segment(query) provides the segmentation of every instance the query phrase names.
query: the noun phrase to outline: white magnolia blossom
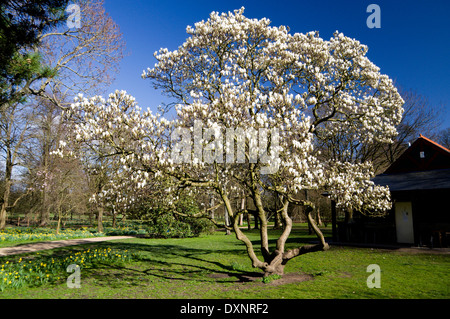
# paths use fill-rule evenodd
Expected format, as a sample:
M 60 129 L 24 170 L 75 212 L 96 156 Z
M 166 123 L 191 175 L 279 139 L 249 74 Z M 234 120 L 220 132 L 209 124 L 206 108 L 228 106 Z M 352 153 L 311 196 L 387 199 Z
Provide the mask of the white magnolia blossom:
M 72 135 L 60 144 L 60 148 L 56 153 L 62 155 L 70 143 L 86 143 L 120 157 L 122 171 L 133 171 L 136 187 L 143 188 L 149 181 L 164 180 L 169 176 L 177 181 L 179 186 L 209 186 L 213 184 L 219 189 L 230 191 L 232 185 L 240 184 L 242 188 L 248 187 L 240 180 L 250 171 L 260 173 L 264 165 L 274 165 L 278 168 L 266 179 L 259 175 L 258 180 L 262 186 L 293 194 L 303 189 L 326 189 L 341 208 L 370 211 L 390 208 L 388 188 L 375 186 L 370 180 L 373 176 L 371 165 L 332 161 L 323 158 L 315 145 L 318 138 L 325 139 L 339 132 L 347 132 L 362 143 L 377 141 L 390 142 L 397 133 L 395 128 L 401 121 L 403 100 L 389 77 L 380 73 L 380 69 L 366 57 L 367 46 L 338 32 L 329 40 L 322 40 L 317 32 L 291 34 L 285 26 L 272 27 L 268 19 L 251 19 L 244 17 L 243 8 L 227 14 L 211 13 L 209 19 L 187 27 L 188 39 L 176 50 L 162 49 L 155 53 L 157 64 L 143 72 L 142 77 L 151 80 L 155 86 L 177 100 L 176 108 L 177 120 L 169 120 L 150 111 L 143 111 L 132 97 L 122 90 L 111 93 L 106 100 L 99 96 L 87 98 L 80 95 L 66 112 L 65 117 L 74 120 Z M 186 154 L 188 161 L 177 163 L 170 155 L 175 143 L 169 138 L 176 129 L 188 128 L 187 134 L 191 139 L 195 120 L 201 122 L 204 130 L 211 128 L 220 129 L 225 140 L 225 129 L 243 128 L 248 133 L 252 129 L 276 129 L 279 133 L 278 145 L 268 145 L 267 163 L 261 163 L 261 156 L 252 167 L 247 158 L 245 163 L 216 162 L 209 164 L 194 154 L 194 145 Z M 210 142 L 200 139 L 201 146 L 205 147 Z M 227 145 L 224 139 L 215 147 Z

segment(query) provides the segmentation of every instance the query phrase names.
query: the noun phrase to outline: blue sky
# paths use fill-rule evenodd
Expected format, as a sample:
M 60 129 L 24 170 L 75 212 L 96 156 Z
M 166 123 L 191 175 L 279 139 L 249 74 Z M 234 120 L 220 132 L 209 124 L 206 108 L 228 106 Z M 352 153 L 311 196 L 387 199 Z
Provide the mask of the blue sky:
M 174 50 L 186 40 L 186 26 L 202 20 L 207 20 L 211 11 L 226 12 L 245 6 L 245 16 L 252 18 L 269 18 L 274 26 L 284 25 L 289 27 L 292 33 L 299 32 L 319 31 L 320 36 L 328 40 L 336 30 L 358 40 L 369 47 L 368 57 L 400 86 L 406 89 L 411 89 L 428 98 L 433 105 L 444 105 L 447 110 L 442 128 L 450 127 L 450 0 L 411 1 L 395 0 L 389 1 L 373 0 L 305 1 L 264 0 L 252 1 L 239 0 L 217 1 L 152 1 L 143 1 L 105 0 L 106 10 L 119 26 L 127 44 L 128 55 L 122 60 L 120 73 L 109 90 L 122 89 L 135 96 L 140 106 L 145 109 L 149 106 L 153 111 L 165 98 L 150 86 L 150 82 L 140 77 L 143 70 L 154 65 L 153 53 L 162 47 Z M 366 21 L 370 13 L 366 12 L 367 6 L 372 3 L 379 5 L 381 13 L 381 28 L 368 28 Z

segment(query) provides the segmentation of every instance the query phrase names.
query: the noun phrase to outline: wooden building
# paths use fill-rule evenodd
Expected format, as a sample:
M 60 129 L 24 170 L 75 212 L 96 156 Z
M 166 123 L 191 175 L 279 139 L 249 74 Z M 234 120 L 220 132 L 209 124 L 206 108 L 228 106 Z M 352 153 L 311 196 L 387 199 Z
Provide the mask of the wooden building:
M 450 150 L 421 135 L 383 174 L 376 176 L 373 180 L 377 185 L 388 186 L 391 192 L 394 207 L 383 217 L 371 217 L 355 214 L 354 219 L 349 223 L 337 223 L 337 229 L 334 235 L 334 241 L 382 244 L 402 244 L 419 246 L 446 247 L 450 246 L 449 236 L 450 232 Z

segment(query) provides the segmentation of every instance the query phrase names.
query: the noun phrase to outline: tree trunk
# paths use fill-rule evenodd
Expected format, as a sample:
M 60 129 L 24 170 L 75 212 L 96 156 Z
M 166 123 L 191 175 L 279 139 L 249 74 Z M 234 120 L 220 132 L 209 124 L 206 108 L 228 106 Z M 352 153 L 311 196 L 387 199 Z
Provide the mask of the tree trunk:
M 284 274 L 284 269 L 287 262 L 284 262 L 283 256 L 284 255 L 278 252 L 273 256 L 273 258 L 270 262 L 268 267 L 264 270 L 264 277 L 267 277 L 271 275 L 276 275 L 283 276 Z
M 268 237 L 268 226 L 265 209 L 264 208 L 258 187 L 254 182 L 251 189 L 252 193 L 254 202 L 257 209 L 257 213 L 255 215 L 255 220 L 258 220 L 259 216 L 260 228 L 261 250 L 264 260 L 267 260 L 270 254 L 269 252 Z
M 49 206 L 48 200 L 48 196 L 49 188 L 47 184 L 49 180 L 47 180 L 49 172 L 49 162 L 51 143 L 51 124 L 46 120 L 41 127 L 43 133 L 42 142 L 42 157 L 43 169 L 45 178 L 43 187 L 42 192 L 42 202 L 40 218 L 40 226 L 46 226 L 50 217 L 49 212 L 48 206 Z M 47 119 L 49 114 L 45 114 Z
M 0 229 L 4 229 L 6 225 L 7 208 L 9 201 L 10 188 L 10 183 L 11 182 L 7 181 L 5 183 L 5 190 L 3 196 L 3 201 L 0 210 Z
M 6 153 L 5 174 L 5 188 L 2 200 L 2 204 L 0 208 L 0 229 L 4 229 L 6 225 L 7 209 L 8 209 L 12 180 L 12 170 L 13 166 L 12 159 L 12 152 L 10 147 L 8 144 Z
M 116 226 L 116 212 L 117 211 L 113 210 L 112 215 L 113 220 L 112 221 L 112 227 L 115 228 Z
M 98 232 L 103 233 L 104 229 L 103 228 L 103 213 L 104 211 L 102 206 L 99 206 L 98 209 L 98 224 L 97 229 L 98 227 Z
M 245 207 L 245 196 L 243 196 L 241 200 L 241 208 L 240 206 L 241 211 L 244 211 Z M 241 226 L 243 225 L 244 215 L 245 214 L 240 214 L 239 219 L 239 225 Z
M 258 209 L 255 215 L 260 217 L 266 224 L 261 223 L 260 237 L 261 239 L 261 251 L 264 261 L 261 261 L 255 253 L 252 241 L 243 233 L 239 226 L 239 216 L 243 212 L 237 213 L 233 212 L 232 206 L 226 194 L 219 189 L 217 190 L 223 201 L 237 239 L 243 242 L 247 249 L 247 254 L 251 261 L 254 268 L 260 268 L 264 273 L 264 277 L 275 274 L 283 276 L 285 266 L 289 260 L 296 257 L 310 252 L 321 251 L 329 249 L 329 245 L 325 242 L 324 237 L 311 215 L 314 210 L 314 204 L 308 201 L 293 200 L 289 198 L 281 199 L 283 205 L 281 211 L 285 226 L 283 231 L 276 243 L 276 248 L 271 254 L 268 247 L 267 224 L 265 217 L 265 212 L 259 196 L 259 191 L 254 189 L 252 192 L 253 199 Z M 308 220 L 311 224 L 313 229 L 320 240 L 320 243 L 315 245 L 305 245 L 291 250 L 285 251 L 285 244 L 291 232 L 292 226 L 292 221 L 288 214 L 288 206 L 290 202 L 305 206 Z
M 225 224 L 227 227 L 231 225 L 230 220 L 230 216 L 229 211 L 227 207 L 225 207 Z M 226 235 L 230 235 L 231 233 L 229 229 L 226 229 Z
M 255 214 L 252 214 L 254 218 L 254 225 L 255 223 L 254 228 L 255 229 L 260 229 L 259 225 L 259 221 L 257 213 L 253 213 Z
M 281 213 L 279 212 L 278 203 L 279 199 L 277 195 L 275 198 L 275 210 L 274 217 L 275 219 L 274 224 L 274 228 L 272 229 L 282 229 L 283 227 Z
M 323 226 L 323 225 L 320 214 L 320 210 L 321 209 L 317 208 L 317 215 L 316 213 L 317 218 L 317 222 L 318 226 Z
M 288 215 L 288 209 L 289 201 L 285 199 L 281 212 L 282 217 L 285 223 L 285 229 L 277 241 L 276 250 L 271 254 L 269 259 L 266 260 L 266 265 L 263 269 L 265 277 L 275 274 L 282 276 L 284 273 L 285 266 L 289 260 L 298 256 L 311 252 L 327 250 L 330 248 L 325 241 L 324 237 L 311 215 L 314 210 L 314 205 L 308 201 L 304 201 L 302 205 L 305 205 L 305 210 L 309 223 L 319 239 L 320 243 L 316 245 L 305 245 L 285 252 L 285 244 L 290 234 L 292 227 L 292 220 Z
M 62 219 L 60 215 L 58 213 L 58 218 L 56 231 L 56 235 L 58 235 L 60 231 L 61 223 L 61 219 Z
M 321 207 L 322 197 L 320 197 L 317 199 L 316 216 L 316 221 L 318 226 L 323 226 L 323 223 L 321 219 Z
M 40 217 L 40 226 L 46 226 L 48 223 L 49 217 L 49 213 L 47 201 L 47 195 L 46 186 L 42 191 L 42 203 Z
M 273 230 L 274 229 L 282 229 L 283 227 L 282 221 L 280 220 L 282 220 L 279 212 L 275 212 L 275 221 Z
M 345 217 L 344 221 L 346 224 L 350 224 L 353 223 L 353 210 L 349 209 L 351 210 L 346 210 L 345 213 Z
M 93 210 L 91 205 L 89 208 L 88 220 L 89 218 L 89 225 L 92 225 L 93 223 L 92 217 L 95 213 L 94 214 Z
M 214 207 L 214 197 L 211 197 L 209 203 L 210 207 Z M 214 219 L 214 215 L 215 209 L 212 209 L 210 212 L 210 218 L 213 219 Z

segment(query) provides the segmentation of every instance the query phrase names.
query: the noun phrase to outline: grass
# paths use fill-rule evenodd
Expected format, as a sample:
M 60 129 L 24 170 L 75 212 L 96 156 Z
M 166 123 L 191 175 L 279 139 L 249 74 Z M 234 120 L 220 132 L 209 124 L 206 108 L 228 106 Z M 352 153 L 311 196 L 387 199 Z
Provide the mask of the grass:
M 0 292 L 13 288 L 27 288 L 39 286 L 49 283 L 57 283 L 66 282 L 67 272 L 68 265 L 77 265 L 80 270 L 94 268 L 99 264 L 115 265 L 120 263 L 132 261 L 133 256 L 130 252 L 108 248 L 99 249 L 95 248 L 91 249 L 89 248 L 83 251 L 71 252 L 56 256 L 46 256 L 44 255 L 38 256 L 42 253 L 36 253 L 35 256 L 20 257 L 12 261 L 6 260 L 0 267 Z
M 157 238 L 166 238 L 173 237 L 182 238 L 195 236 L 194 232 L 182 225 L 176 224 L 158 227 L 150 225 L 137 221 L 117 222 L 116 227 L 112 227 L 110 222 L 105 222 L 103 232 L 98 232 L 97 226 L 84 226 L 80 228 L 73 229 L 69 227 L 61 230 L 57 235 L 55 227 L 8 227 L 0 231 L 0 248 L 14 246 L 29 243 L 56 240 L 61 240 L 82 238 L 108 236 L 131 235 L 140 235 Z
M 0 248 L 29 243 L 56 240 L 61 240 L 81 238 L 105 236 L 105 233 L 100 233 L 86 229 L 79 229 L 75 230 L 71 229 L 67 229 L 61 230 L 59 234 L 56 234 L 54 229 L 40 227 L 36 228 L 28 227 L 9 227 L 11 228 L 6 228 L 0 231 Z
M 449 289 L 450 279 L 449 268 L 450 256 L 442 254 L 417 254 L 405 253 L 392 250 L 332 246 L 331 250 L 303 255 L 290 261 L 285 268 L 286 275 L 304 273 L 311 275 L 312 280 L 282 284 L 278 284 L 284 279 L 272 278 L 249 281 L 248 278 L 257 276 L 257 270 L 252 269 L 243 245 L 232 236 L 225 236 L 223 232 L 218 232 L 212 235 L 206 235 L 195 238 L 151 239 L 137 238 L 62 248 L 30 254 L 0 258 L 0 266 L 7 262 L 17 264 L 20 258 L 40 264 L 44 260 L 56 260 L 64 266 L 56 272 L 63 280 L 49 280 L 38 285 L 25 285 L 14 288 L 8 288 L 0 293 L 0 298 L 163 298 L 213 299 L 240 298 L 262 299 L 335 298 L 341 299 L 364 298 L 391 299 L 410 298 L 433 299 L 448 299 L 450 295 Z M 132 259 L 116 262 L 112 260 L 100 260 L 81 270 L 81 289 L 68 289 L 65 279 L 71 274 L 64 272 L 67 256 L 76 256 L 96 249 L 100 251 L 126 251 L 133 255 Z M 367 266 L 371 264 L 378 264 L 381 269 L 381 288 L 368 288 L 366 283 L 368 275 Z M 287 243 L 288 247 L 294 247 L 314 239 L 304 228 L 297 228 Z M 251 240 L 258 246 L 258 231 L 246 231 Z M 269 243 L 274 244 L 279 231 L 271 231 Z M 69 262 L 81 263 L 73 260 Z

